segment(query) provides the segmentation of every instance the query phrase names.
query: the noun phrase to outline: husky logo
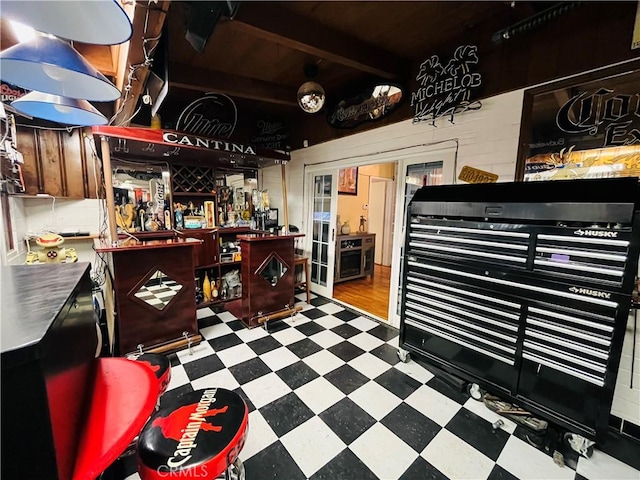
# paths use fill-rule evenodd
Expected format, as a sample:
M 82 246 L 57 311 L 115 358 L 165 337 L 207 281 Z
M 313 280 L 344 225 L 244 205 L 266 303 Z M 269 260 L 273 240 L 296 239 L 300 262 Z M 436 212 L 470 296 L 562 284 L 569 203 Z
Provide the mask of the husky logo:
M 595 297 L 609 299 L 611 298 L 611 293 L 604 292 L 585 288 L 572 287 L 568 290 L 577 294 L 593 296 Z
M 578 230 L 573 233 L 580 236 L 602 237 L 611 238 L 615 238 L 618 236 L 618 232 L 607 231 L 595 230 Z

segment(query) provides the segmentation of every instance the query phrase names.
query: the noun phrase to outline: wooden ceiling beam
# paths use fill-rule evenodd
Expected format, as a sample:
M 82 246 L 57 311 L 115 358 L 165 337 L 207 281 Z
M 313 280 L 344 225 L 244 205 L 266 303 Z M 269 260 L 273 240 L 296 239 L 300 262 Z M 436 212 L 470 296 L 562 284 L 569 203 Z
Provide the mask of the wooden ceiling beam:
M 238 13 L 230 23 L 236 31 L 247 33 L 311 55 L 319 58 L 343 65 L 390 80 L 399 80 L 405 78 L 410 67 L 410 62 L 400 58 L 389 52 L 371 45 L 348 35 L 322 25 L 314 20 L 270 2 L 252 2 L 248 5 L 240 5 Z
M 182 64 L 170 63 L 169 68 L 169 87 L 174 87 L 203 92 L 217 92 L 226 94 L 233 97 L 237 97 L 288 106 L 297 107 L 296 89 L 255 79 L 207 69 L 194 67 Z
M 130 123 L 139 99 L 146 84 L 150 69 L 150 65 L 145 64 L 144 48 L 148 51 L 153 49 L 162 34 L 162 29 L 172 0 L 161 0 L 157 3 L 136 1 L 133 19 L 133 33 L 129 43 L 128 56 L 122 78 L 118 79 L 118 87 L 122 83 L 123 94 L 117 104 L 117 112 L 112 125 L 121 126 L 126 126 Z M 147 42 L 146 47 L 143 47 L 145 39 L 158 39 Z M 131 76 L 131 82 L 128 81 Z

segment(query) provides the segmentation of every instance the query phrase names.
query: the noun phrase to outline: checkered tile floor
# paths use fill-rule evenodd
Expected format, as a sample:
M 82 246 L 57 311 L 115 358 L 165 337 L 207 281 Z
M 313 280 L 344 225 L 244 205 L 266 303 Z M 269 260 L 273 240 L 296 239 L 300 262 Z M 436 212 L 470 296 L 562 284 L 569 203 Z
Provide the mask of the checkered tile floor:
M 246 400 L 250 410 L 248 440 L 241 454 L 248 480 L 347 479 L 577 479 L 640 479 L 640 444 L 614 435 L 589 459 L 566 456 L 569 466 L 560 467 L 546 454 L 527 443 L 524 430 L 440 380 L 414 361 L 400 363 L 397 356 L 398 335 L 396 331 L 320 297 L 314 297 L 309 305 L 303 302 L 304 310 L 293 318 L 273 324 L 268 334 L 263 328 L 248 330 L 228 311 L 216 315 L 209 309 L 198 310 L 201 332 L 206 340 L 190 353 L 187 349 L 173 355 L 172 381 L 163 401 L 187 391 L 216 386 L 236 391 Z M 121 479 L 138 480 L 133 461 L 121 467 Z M 505 424 L 494 433 L 490 424 L 501 418 Z

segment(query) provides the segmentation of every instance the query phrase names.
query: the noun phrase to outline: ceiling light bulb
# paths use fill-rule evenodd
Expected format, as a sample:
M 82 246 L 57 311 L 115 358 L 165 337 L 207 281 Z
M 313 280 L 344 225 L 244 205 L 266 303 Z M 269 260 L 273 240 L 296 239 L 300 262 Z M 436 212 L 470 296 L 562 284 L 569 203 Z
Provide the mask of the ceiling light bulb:
M 27 42 L 33 39 L 36 35 L 36 31 L 31 27 L 22 23 L 12 20 L 9 21 L 16 36 L 19 42 Z
M 322 86 L 313 81 L 308 81 L 302 84 L 297 93 L 298 102 L 303 111 L 310 113 L 316 113 L 322 108 L 325 102 L 325 92 Z
M 72 110 L 72 108 L 68 106 L 64 105 L 54 104 L 53 106 L 55 110 L 61 113 L 66 114 L 70 113 Z
M 42 69 L 47 76 L 56 81 L 61 82 L 66 80 L 67 76 L 65 70 L 55 65 L 51 65 L 44 63 L 42 65 Z

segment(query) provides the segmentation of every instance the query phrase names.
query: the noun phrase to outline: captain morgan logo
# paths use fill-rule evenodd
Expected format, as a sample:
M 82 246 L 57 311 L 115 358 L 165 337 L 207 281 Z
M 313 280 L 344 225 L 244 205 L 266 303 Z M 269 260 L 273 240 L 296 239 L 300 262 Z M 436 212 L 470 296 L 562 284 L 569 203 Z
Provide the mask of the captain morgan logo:
M 167 462 L 167 466 L 174 468 L 180 467 L 192 457 L 191 450 L 197 447 L 195 441 L 200 430 L 218 432 L 222 432 L 222 427 L 208 423 L 207 419 L 227 412 L 228 406 L 217 408 L 209 409 L 210 404 L 215 402 L 217 389 L 205 390 L 199 402 L 181 407 L 171 413 L 166 417 L 159 417 L 154 420 L 151 426 L 160 428 L 164 437 L 175 440 L 178 444 L 173 455 Z
M 154 373 L 155 375 L 161 369 L 160 365 L 154 365 L 149 361 L 144 360 L 146 361 L 141 361 L 141 363 L 143 363 L 147 365 Z

